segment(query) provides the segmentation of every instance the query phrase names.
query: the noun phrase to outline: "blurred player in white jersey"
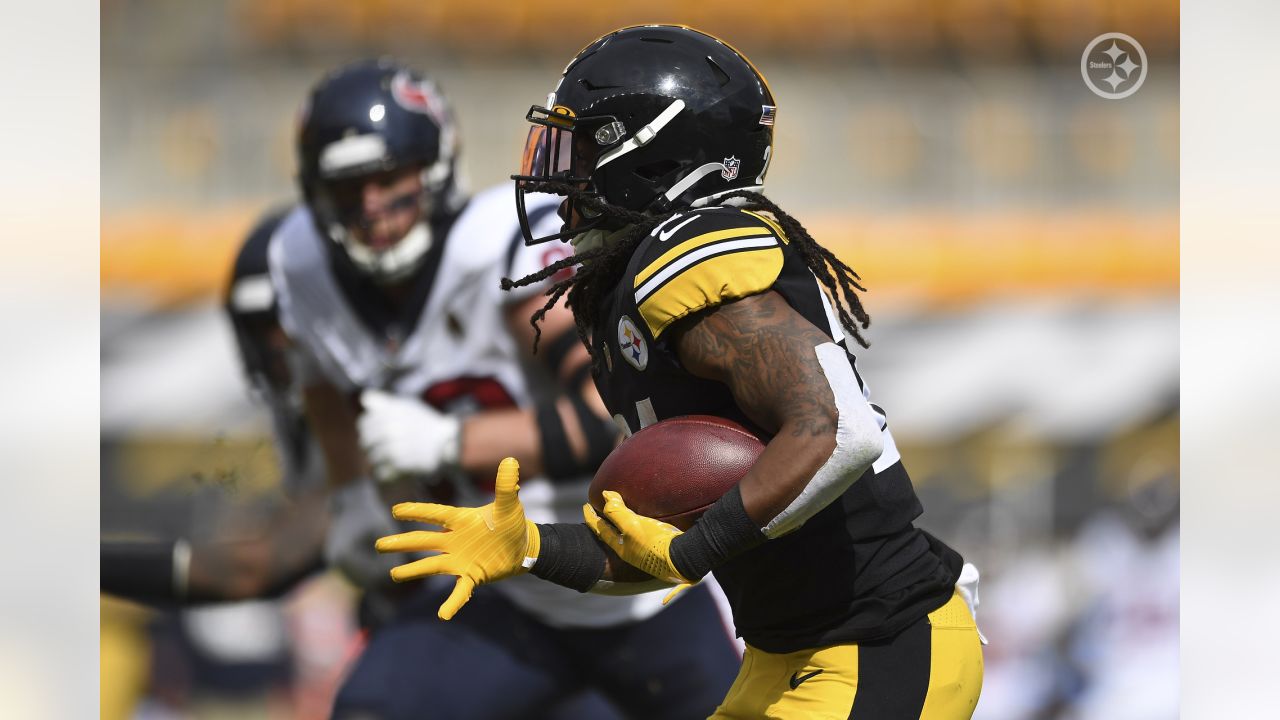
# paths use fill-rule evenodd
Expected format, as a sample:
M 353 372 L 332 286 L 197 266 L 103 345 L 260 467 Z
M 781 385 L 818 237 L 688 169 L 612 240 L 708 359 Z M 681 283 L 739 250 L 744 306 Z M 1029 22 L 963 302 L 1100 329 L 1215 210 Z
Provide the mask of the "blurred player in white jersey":
M 387 501 L 430 493 L 453 504 L 481 505 L 491 500 L 493 469 L 507 454 L 519 457 L 528 479 L 522 496 L 531 517 L 548 523 L 577 517 L 586 483 L 618 437 L 590 379 L 589 362 L 567 307 L 557 305 L 543 316 L 540 352 L 532 355 L 536 332 L 527 319 L 544 302 L 542 285 L 504 294 L 499 279 L 526 275 L 564 257 L 564 250 L 526 247 L 509 185 L 466 199 L 455 180 L 457 138 L 452 113 L 432 82 L 389 60 L 349 64 L 327 76 L 312 90 L 301 119 L 298 146 L 303 203 L 285 217 L 271 240 L 270 268 L 310 429 L 322 449 L 336 497 L 329 557 L 368 591 L 369 645 L 338 694 L 335 718 L 416 718 L 428 707 L 439 717 L 520 718 L 558 716 L 704 717 L 712 711 L 736 674 L 738 657 L 711 590 L 700 587 L 664 608 L 661 592 L 622 596 L 587 595 L 532 579 L 479 589 L 465 618 L 444 624 L 435 614 L 450 585 L 390 586 L 386 570 L 393 562 L 373 555 L 373 541 L 392 520 L 384 502 L 380 518 L 347 510 L 347 503 L 364 509 L 374 487 Z M 557 197 L 529 202 L 529 221 L 558 228 Z M 612 702 L 567 709 L 561 703 L 589 688 Z

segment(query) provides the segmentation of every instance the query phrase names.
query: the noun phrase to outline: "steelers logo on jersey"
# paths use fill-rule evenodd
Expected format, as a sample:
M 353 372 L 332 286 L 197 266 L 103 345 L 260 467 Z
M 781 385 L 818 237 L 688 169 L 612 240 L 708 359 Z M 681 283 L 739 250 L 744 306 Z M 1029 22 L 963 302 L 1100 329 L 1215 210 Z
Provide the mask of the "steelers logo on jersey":
M 647 366 L 649 356 L 647 343 L 632 320 L 624 314 L 619 320 L 618 329 L 618 341 L 620 352 L 626 361 L 638 370 L 643 371 Z

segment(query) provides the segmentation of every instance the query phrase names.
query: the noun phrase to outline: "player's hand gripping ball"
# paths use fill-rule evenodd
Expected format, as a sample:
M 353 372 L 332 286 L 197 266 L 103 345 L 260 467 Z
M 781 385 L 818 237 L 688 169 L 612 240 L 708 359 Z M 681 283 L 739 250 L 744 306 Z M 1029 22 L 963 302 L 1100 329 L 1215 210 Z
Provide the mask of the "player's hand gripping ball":
M 702 513 L 742 479 L 764 449 L 763 443 L 742 426 L 722 418 L 707 416 L 685 416 L 662 421 L 641 430 L 617 447 L 600 467 L 589 489 L 590 503 L 584 506 L 584 519 L 591 530 L 629 564 L 651 576 L 678 585 L 664 598 L 664 604 L 697 581 L 682 577 L 670 556 L 671 543 L 694 523 Z
M 604 491 L 617 492 L 632 512 L 687 530 L 701 514 L 741 480 L 764 450 L 764 444 L 746 428 L 730 420 L 713 416 L 691 415 L 663 420 L 640 430 L 615 448 L 598 469 L 589 487 L 589 502 L 599 514 L 604 511 Z

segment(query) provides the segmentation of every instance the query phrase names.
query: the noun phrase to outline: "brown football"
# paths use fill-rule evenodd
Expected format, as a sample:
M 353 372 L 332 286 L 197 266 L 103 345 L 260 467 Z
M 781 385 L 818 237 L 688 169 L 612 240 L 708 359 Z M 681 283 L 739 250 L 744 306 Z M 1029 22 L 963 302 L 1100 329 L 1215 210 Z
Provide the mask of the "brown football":
M 637 432 L 614 449 L 597 470 L 589 489 L 589 501 L 598 512 L 603 508 L 603 490 L 617 491 L 629 508 L 637 513 L 663 521 L 685 530 L 712 504 L 742 479 L 764 449 L 764 444 L 747 429 L 735 422 L 715 416 L 691 415 L 672 418 L 655 423 Z

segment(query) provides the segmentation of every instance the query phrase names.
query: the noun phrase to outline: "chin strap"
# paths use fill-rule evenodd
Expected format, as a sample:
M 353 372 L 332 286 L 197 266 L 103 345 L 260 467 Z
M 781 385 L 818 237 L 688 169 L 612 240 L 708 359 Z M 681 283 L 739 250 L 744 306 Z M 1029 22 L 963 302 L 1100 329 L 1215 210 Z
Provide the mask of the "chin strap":
M 343 227 L 332 227 L 330 233 L 339 243 L 348 256 L 357 267 L 382 282 L 390 282 L 405 278 L 418 268 L 432 244 L 433 239 L 432 232 L 425 221 L 418 221 L 398 243 L 383 251 L 375 251 L 358 241 Z

